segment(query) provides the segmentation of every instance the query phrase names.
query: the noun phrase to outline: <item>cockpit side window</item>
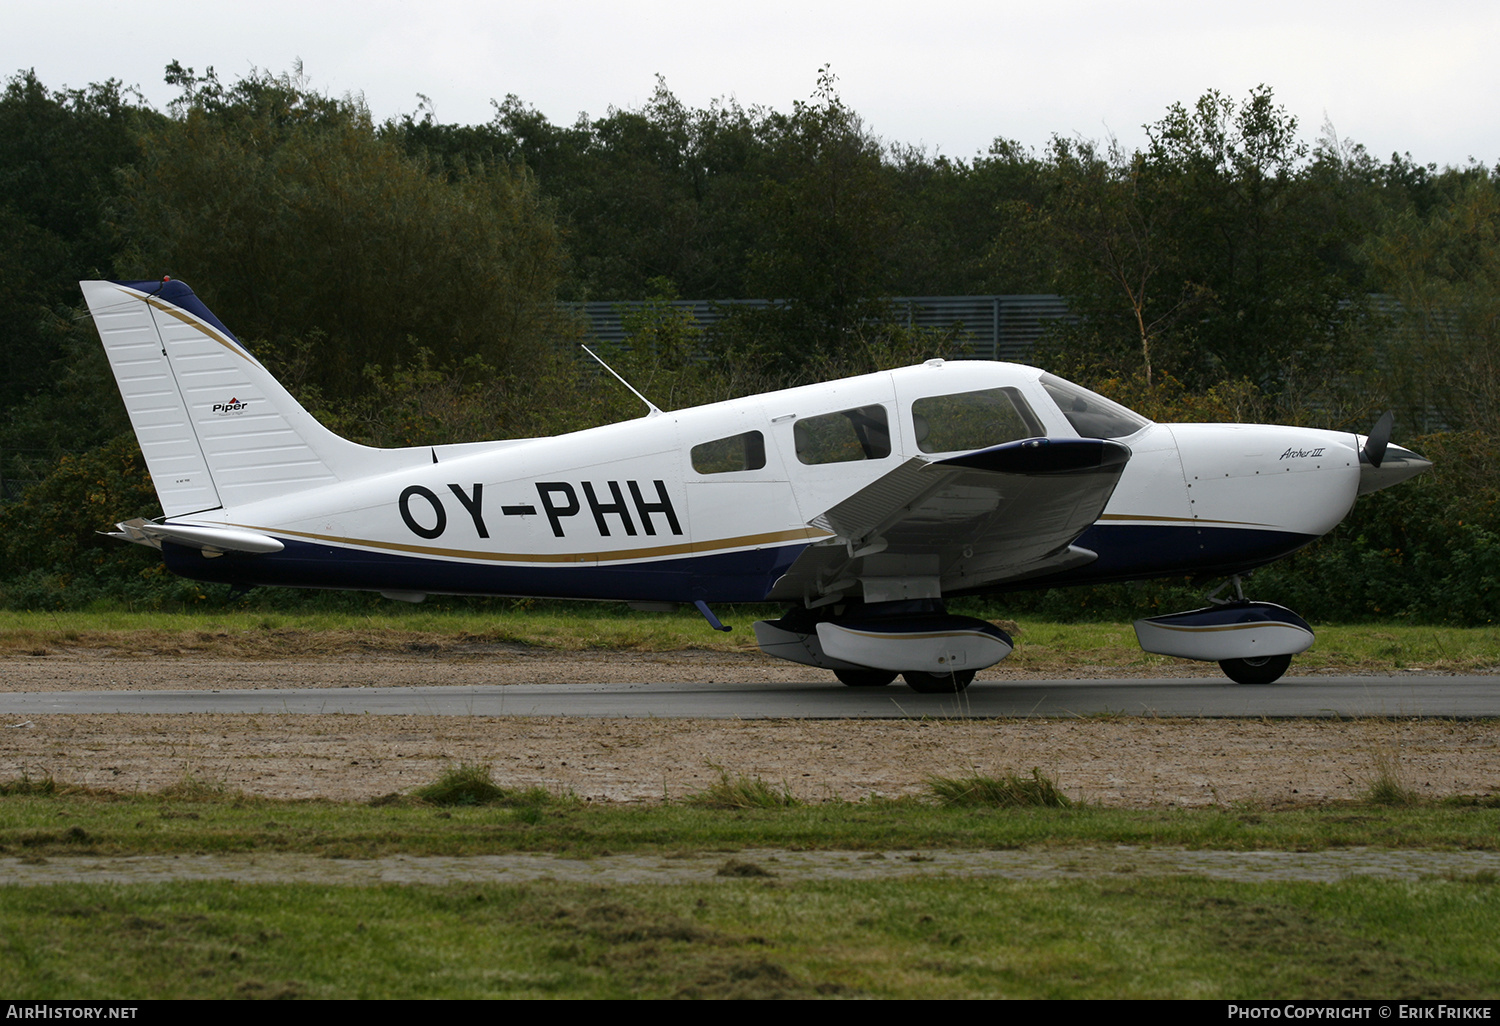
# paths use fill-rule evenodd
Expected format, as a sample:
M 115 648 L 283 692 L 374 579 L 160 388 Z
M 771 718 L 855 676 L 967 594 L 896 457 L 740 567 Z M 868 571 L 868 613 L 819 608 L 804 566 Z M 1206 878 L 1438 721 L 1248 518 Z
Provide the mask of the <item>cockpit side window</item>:
M 766 461 L 764 437 L 760 431 L 752 431 L 699 444 L 691 448 L 691 460 L 694 470 L 701 474 L 714 474 L 758 470 L 764 468 Z
M 1011 441 L 1045 435 L 1045 430 L 1017 388 L 1005 387 L 921 398 L 914 401 L 911 408 L 916 440 L 921 451 L 927 453 L 978 450 Z
M 892 452 L 887 411 L 883 405 L 874 405 L 800 419 L 793 426 L 796 453 L 800 463 L 814 465 L 886 458 Z
M 1121 438 L 1133 434 L 1150 425 L 1151 421 L 1123 406 L 1070 382 L 1050 374 L 1043 374 L 1040 380 L 1043 387 L 1078 434 L 1086 438 Z

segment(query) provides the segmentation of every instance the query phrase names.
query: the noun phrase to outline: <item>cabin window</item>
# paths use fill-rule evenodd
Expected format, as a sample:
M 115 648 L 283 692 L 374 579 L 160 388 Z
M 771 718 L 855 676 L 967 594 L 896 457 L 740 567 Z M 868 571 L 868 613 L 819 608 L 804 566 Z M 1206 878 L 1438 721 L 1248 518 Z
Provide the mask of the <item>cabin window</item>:
M 796 453 L 801 464 L 814 465 L 886 458 L 892 452 L 887 412 L 884 406 L 873 405 L 798 420 L 793 428 Z
M 1045 431 L 1017 389 L 1005 387 L 921 398 L 912 403 L 912 416 L 916 441 L 921 451 L 928 453 L 978 450 L 1016 440 L 1044 435 Z
M 1123 406 L 1079 386 L 1050 374 L 1041 376 L 1041 384 L 1079 435 L 1086 438 L 1120 438 L 1134 434 L 1152 422 Z
M 760 431 L 752 431 L 699 444 L 691 448 L 691 459 L 694 470 L 701 474 L 714 474 L 758 470 L 764 468 L 766 464 L 764 437 Z

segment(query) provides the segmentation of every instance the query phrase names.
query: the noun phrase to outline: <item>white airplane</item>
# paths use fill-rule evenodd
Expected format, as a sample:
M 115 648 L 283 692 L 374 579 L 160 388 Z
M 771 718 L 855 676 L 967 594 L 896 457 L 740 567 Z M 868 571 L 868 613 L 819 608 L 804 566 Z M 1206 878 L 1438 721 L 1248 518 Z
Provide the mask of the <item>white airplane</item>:
M 1145 650 L 1213 662 L 1240 683 L 1271 683 L 1314 638 L 1305 620 L 1281 606 L 1244 599 L 1237 575 L 1286 555 L 1334 529 L 1360 495 L 1401 482 L 1431 463 L 1389 441 L 1389 413 L 1366 435 L 1284 426 L 1156 423 L 1074 384 L 1026 365 L 948 360 L 670 412 L 654 408 L 640 419 L 554 437 L 391 449 L 370 448 L 339 438 L 313 419 L 182 282 L 81 282 L 166 515 L 119 524 L 114 536 L 158 548 L 172 572 L 202 581 L 375 591 L 395 600 L 419 601 L 430 593 L 624 600 L 643 610 L 691 604 L 718 630 L 709 602 L 778 602 L 789 607 L 781 618 L 753 625 L 767 655 L 829 669 L 850 687 L 883 686 L 900 674 L 918 692 L 954 692 L 1011 652 L 1011 638 L 987 621 L 947 613 L 943 601 L 951 596 L 1182 575 L 1224 577 L 1235 595 L 1198 610 L 1137 621 L 1137 637 Z

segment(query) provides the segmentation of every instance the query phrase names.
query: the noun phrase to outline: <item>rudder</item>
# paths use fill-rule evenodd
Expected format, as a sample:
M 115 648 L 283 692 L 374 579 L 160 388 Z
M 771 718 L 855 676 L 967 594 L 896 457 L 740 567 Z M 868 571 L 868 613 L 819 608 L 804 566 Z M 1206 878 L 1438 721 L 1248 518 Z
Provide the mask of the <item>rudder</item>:
M 375 472 L 400 450 L 377 450 L 342 439 L 319 424 L 182 282 L 166 279 L 154 282 L 80 281 L 166 516 L 171 517 L 243 504 Z

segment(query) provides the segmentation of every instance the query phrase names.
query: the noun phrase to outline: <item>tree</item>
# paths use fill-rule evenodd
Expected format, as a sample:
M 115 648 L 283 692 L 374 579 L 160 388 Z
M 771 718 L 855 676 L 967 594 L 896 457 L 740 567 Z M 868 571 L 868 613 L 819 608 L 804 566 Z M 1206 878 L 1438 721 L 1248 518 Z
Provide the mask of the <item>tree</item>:
M 1479 430 L 1493 434 L 1500 419 L 1500 183 L 1484 168 L 1468 168 L 1438 176 L 1444 200 L 1433 203 L 1424 216 L 1416 204 L 1394 205 L 1361 252 L 1380 290 L 1395 300 L 1394 329 L 1380 364 L 1393 402 L 1406 412 L 1407 423 L 1424 423 L 1435 411 L 1440 426 L 1458 430 Z
M 1047 292 L 1052 288 L 1050 255 L 1033 243 L 1004 234 L 1011 210 L 1038 207 L 1045 193 L 1044 166 L 1027 148 L 1012 140 L 996 138 L 986 153 L 968 161 L 942 156 L 929 157 L 921 150 L 897 144 L 888 148 L 884 166 L 899 221 L 892 258 L 896 294 L 912 296 L 939 295 L 1021 294 Z
M 1163 119 L 1147 127 L 1150 143 L 1144 157 L 1145 169 L 1180 211 L 1172 276 L 1198 291 L 1204 301 L 1197 314 L 1198 365 L 1183 368 L 1196 382 L 1243 375 L 1272 390 L 1281 388 L 1298 365 L 1317 364 L 1329 354 L 1330 333 L 1340 304 L 1351 292 L 1322 259 L 1336 227 L 1321 219 L 1303 170 L 1309 147 L 1297 137 L 1298 121 L 1275 102 L 1271 88 L 1260 85 L 1240 105 L 1214 90 L 1203 95 L 1191 110 L 1174 104 Z
M 1124 341 L 1130 339 L 1139 358 L 1138 366 L 1148 388 L 1153 382 L 1160 336 L 1192 306 L 1199 293 L 1192 284 L 1172 279 L 1170 268 L 1174 258 L 1181 211 L 1140 153 L 1126 154 L 1113 139 L 1103 152 L 1095 143 L 1054 137 L 1048 148 L 1045 165 L 1049 189 L 1040 207 L 1011 203 L 1014 233 L 996 245 L 1012 246 L 1017 236 L 1056 256 L 1053 282 L 1087 323 L 1085 328 L 1102 348 L 1126 365 Z
M 568 300 L 641 298 L 652 278 L 668 278 L 692 298 L 731 298 L 743 295 L 748 201 L 755 191 L 754 168 L 764 147 L 756 137 L 755 116 L 731 101 L 716 101 L 703 109 L 687 109 L 659 75 L 652 95 L 640 109 L 611 108 L 599 119 L 581 115 L 572 126 L 556 126 L 513 94 L 496 103 L 492 122 L 478 127 L 435 124 L 431 109 L 387 126 L 411 154 L 422 154 L 451 168 L 499 164 L 530 171 L 553 204 L 570 244 L 570 276 L 563 293 Z
M 333 390 L 360 389 L 364 365 L 403 366 L 424 346 L 440 366 L 476 355 L 495 368 L 508 369 L 558 328 L 555 302 L 562 261 L 561 240 L 529 174 L 506 166 L 444 167 L 405 151 L 399 140 L 381 136 L 359 98 L 333 99 L 311 90 L 298 72 L 279 76 L 256 72 L 227 88 L 174 65 L 169 76 L 185 89 L 174 117 L 146 136 L 143 163 L 126 176 L 124 203 L 130 247 L 122 259 L 122 272 L 132 277 L 183 276 L 235 332 L 280 344 L 318 328 L 327 340 L 313 368 L 316 383 Z
M 883 146 L 836 94 L 832 72 L 823 68 L 811 102 L 797 100 L 790 115 L 770 114 L 763 126 L 768 148 L 766 171 L 751 210 L 762 227 L 750 257 L 746 282 L 752 295 L 785 301 L 784 305 L 761 314 L 775 339 L 773 358 L 787 363 L 835 352 L 860 324 L 888 316 L 887 298 L 893 281 L 890 258 L 898 227 L 882 167 Z
M 55 373 L 54 363 L 61 354 L 55 312 L 77 304 L 77 280 L 109 271 L 117 245 L 105 213 L 116 191 L 115 169 L 129 165 L 138 155 L 132 133 L 135 122 L 146 116 L 136 99 L 113 80 L 76 90 L 48 90 L 30 70 L 11 77 L 0 96 L 0 340 L 4 371 L 0 378 L 0 409 L 46 386 Z
M 1054 283 L 1083 321 L 1063 332 L 1066 354 L 1076 360 L 1104 360 L 1123 370 L 1128 338 L 1137 366 L 1148 379 L 1163 369 L 1196 390 L 1227 379 L 1247 378 L 1269 394 L 1304 394 L 1309 381 L 1319 388 L 1346 363 L 1350 301 L 1358 297 L 1357 272 L 1348 252 L 1357 226 L 1329 200 L 1345 182 L 1369 168 L 1326 150 L 1311 169 L 1293 117 L 1275 103 L 1270 88 L 1259 87 L 1240 105 L 1215 91 L 1203 95 L 1192 108 L 1174 104 L 1160 121 L 1146 127 L 1151 144 L 1144 150 L 1127 154 L 1117 145 L 1054 138 L 1041 167 L 1042 198 L 1004 205 L 1006 221 L 992 248 L 996 267 L 1015 249 L 1033 245 L 1053 261 Z
M 734 144 L 749 132 L 748 116 L 737 105 L 716 103 L 703 110 L 688 110 L 659 77 L 651 97 L 640 110 L 610 109 L 606 116 L 587 123 L 591 141 L 584 168 L 586 180 L 574 180 L 570 194 L 560 198 L 576 231 L 575 261 L 579 289 L 594 298 L 635 299 L 648 293 L 652 279 L 668 279 L 693 298 L 730 298 L 738 295 L 744 279 L 740 226 L 750 151 Z

